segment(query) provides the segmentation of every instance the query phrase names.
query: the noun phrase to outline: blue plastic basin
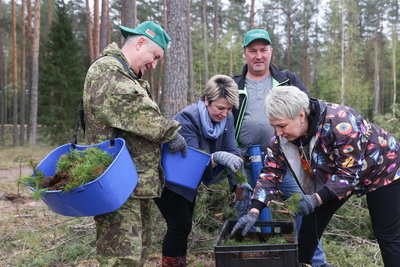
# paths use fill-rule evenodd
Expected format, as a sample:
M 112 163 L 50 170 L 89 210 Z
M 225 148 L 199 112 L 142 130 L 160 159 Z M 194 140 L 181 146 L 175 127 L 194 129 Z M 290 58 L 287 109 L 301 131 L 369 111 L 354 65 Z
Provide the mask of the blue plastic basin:
M 165 174 L 165 179 L 170 182 L 184 186 L 189 188 L 196 189 L 200 182 L 205 169 L 209 163 L 211 156 L 208 154 L 200 151 L 191 147 L 187 147 L 187 156 L 183 157 L 181 152 L 173 154 L 168 151 L 168 146 L 164 144 L 162 147 L 162 166 L 164 170 Z
M 138 176 L 133 162 L 125 145 L 125 141 L 120 138 L 115 138 L 115 146 L 111 146 L 110 141 L 88 146 L 82 146 L 76 145 L 76 150 L 84 150 L 90 147 L 97 147 L 109 153 L 114 159 L 112 163 L 103 174 L 96 179 L 84 185 L 65 192 L 61 190 L 47 191 L 41 196 L 42 199 L 51 210 L 61 215 L 77 217 L 98 215 L 114 211 L 122 206 L 132 193 L 138 182 Z M 54 150 L 38 165 L 37 169 L 45 174 L 45 176 L 54 176 L 57 162 L 62 154 L 69 154 L 75 148 L 70 144 L 66 144 Z M 28 186 L 31 190 L 35 191 L 34 187 Z

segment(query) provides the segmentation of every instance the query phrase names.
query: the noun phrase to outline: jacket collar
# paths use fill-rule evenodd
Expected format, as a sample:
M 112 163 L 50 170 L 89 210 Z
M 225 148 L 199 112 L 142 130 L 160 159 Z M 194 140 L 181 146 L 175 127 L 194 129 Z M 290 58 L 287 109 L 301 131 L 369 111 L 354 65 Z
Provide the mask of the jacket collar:
M 299 140 L 299 138 L 292 142 L 298 146 L 302 145 L 304 146 L 308 145 L 310 141 L 316 134 L 318 130 L 319 126 L 324 120 L 326 112 L 326 104 L 324 101 L 316 99 L 311 97 L 309 100 L 310 106 L 310 113 L 308 116 L 309 127 L 308 128 L 308 132 L 307 136 L 305 140 Z
M 280 84 L 286 82 L 288 79 L 281 70 L 276 67 L 271 63 L 270 64 L 269 69 L 272 77 Z M 245 80 L 248 70 L 248 66 L 247 64 L 243 67 L 242 71 L 241 78 L 239 81 L 238 86 L 239 89 L 243 89 L 244 88 Z

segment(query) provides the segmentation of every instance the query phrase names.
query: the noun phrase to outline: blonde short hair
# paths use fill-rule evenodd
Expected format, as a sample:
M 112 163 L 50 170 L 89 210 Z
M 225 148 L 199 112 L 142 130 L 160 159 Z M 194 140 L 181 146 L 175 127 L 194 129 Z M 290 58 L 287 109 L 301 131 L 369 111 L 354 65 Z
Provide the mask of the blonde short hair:
M 221 98 L 225 98 L 229 103 L 237 108 L 239 104 L 239 100 L 238 87 L 235 81 L 231 77 L 224 75 L 215 75 L 209 79 L 209 80 L 206 84 L 205 88 L 205 92 L 202 98 L 203 100 L 207 97 L 208 102 L 211 103 Z
M 309 98 L 306 93 L 302 91 L 298 88 L 294 86 L 279 86 L 271 89 L 265 100 L 265 110 L 268 120 L 275 119 L 293 119 L 297 118 L 301 111 L 304 110 L 307 116 L 310 112 L 309 103 Z

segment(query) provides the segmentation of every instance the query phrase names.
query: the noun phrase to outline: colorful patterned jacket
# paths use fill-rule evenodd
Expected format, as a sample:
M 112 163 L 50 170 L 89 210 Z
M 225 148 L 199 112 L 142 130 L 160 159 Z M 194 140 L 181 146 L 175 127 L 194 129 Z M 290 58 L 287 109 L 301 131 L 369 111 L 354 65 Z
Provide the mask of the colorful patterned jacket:
M 270 144 L 259 179 L 252 198 L 269 205 L 278 184 L 289 169 L 299 181 L 303 190 L 308 194 L 318 191 L 324 203 L 334 198 L 342 199 L 352 193 L 360 196 L 386 185 L 400 178 L 400 142 L 387 132 L 376 125 L 368 121 L 351 108 L 341 105 L 329 103 L 315 99 L 310 99 L 309 132 L 309 137 L 303 145 L 297 140 L 290 142 L 282 137 L 273 137 Z M 302 146 L 309 146 L 309 152 L 303 151 Z
M 176 134 L 180 128 L 180 124 L 176 121 L 166 119 L 162 116 L 158 106 L 151 96 L 149 90 L 149 83 L 143 79 L 131 77 L 118 60 L 111 56 L 107 56 L 99 59 L 91 65 L 86 76 L 83 99 L 88 142 L 92 144 L 104 141 L 110 138 L 114 128 L 120 129 L 118 137 L 125 139 L 128 150 L 132 158 L 138 173 L 139 180 L 134 192 L 136 198 L 148 198 L 159 197 L 165 182 L 161 164 L 161 144 L 170 141 Z M 129 65 L 116 43 L 112 43 L 105 48 L 101 55 L 113 55 L 122 58 Z

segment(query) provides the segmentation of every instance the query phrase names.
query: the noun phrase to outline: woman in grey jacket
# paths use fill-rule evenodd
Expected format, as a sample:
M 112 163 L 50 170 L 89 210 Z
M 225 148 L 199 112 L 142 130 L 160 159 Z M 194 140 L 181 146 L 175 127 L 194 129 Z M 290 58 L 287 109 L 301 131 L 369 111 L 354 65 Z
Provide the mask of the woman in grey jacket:
M 233 233 L 244 225 L 243 235 L 254 223 L 260 210 L 269 205 L 278 184 L 287 171 L 290 171 L 299 182 L 305 194 L 298 205 L 299 213 L 304 215 L 299 235 L 299 263 L 309 264 L 318 241 L 334 213 L 344 204 L 351 195 L 366 196 L 373 230 L 379 244 L 385 267 L 398 266 L 398 256 L 400 252 L 400 155 L 400 142 L 390 134 L 374 124 L 369 122 L 350 107 L 329 103 L 313 98 L 309 99 L 306 94 L 295 87 L 278 87 L 273 89 L 265 102 L 267 116 L 275 131 L 276 137 L 270 144 L 261 174 L 254 190 L 250 212 L 239 220 L 233 229 Z
M 182 127 L 179 132 L 185 139 L 188 146 L 211 154 L 211 161 L 203 174 L 202 180 L 210 183 L 223 168 L 228 168 L 234 173 L 243 169 L 243 161 L 236 146 L 234 132 L 233 117 L 231 113 L 233 107 L 238 105 L 238 92 L 236 83 L 229 76 L 221 75 L 215 75 L 206 83 L 205 93 L 199 101 L 186 107 L 179 112 L 173 119 L 181 123 Z M 163 240 L 162 253 L 163 257 L 162 262 L 162 266 L 186 266 L 187 238 L 191 230 L 193 213 L 195 205 L 197 190 L 181 186 L 167 181 L 161 197 L 154 199 L 157 205 L 167 223 L 167 232 Z M 235 181 L 230 181 L 231 189 L 239 187 L 244 189 L 243 196 L 248 198 L 236 204 L 249 208 L 252 189 L 248 184 L 235 185 Z

